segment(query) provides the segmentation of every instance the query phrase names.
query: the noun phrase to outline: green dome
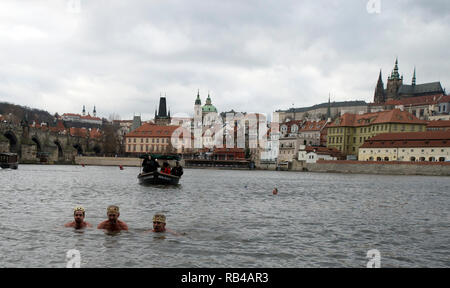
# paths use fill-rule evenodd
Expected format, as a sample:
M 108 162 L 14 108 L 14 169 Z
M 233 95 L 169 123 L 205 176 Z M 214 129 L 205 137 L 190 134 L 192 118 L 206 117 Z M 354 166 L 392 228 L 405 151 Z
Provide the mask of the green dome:
M 202 109 L 203 112 L 217 112 L 217 110 L 215 106 L 211 104 L 209 105 L 207 104 L 203 106 Z

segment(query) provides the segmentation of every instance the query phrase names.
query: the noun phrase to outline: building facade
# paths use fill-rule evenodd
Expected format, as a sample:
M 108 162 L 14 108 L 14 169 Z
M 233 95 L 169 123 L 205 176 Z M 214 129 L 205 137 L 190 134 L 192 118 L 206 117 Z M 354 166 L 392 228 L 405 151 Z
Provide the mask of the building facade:
M 403 132 L 422 132 L 426 131 L 427 122 L 419 119 L 413 115 L 406 111 L 402 111 L 398 109 L 388 111 L 384 111 L 373 113 L 368 113 L 360 115 L 352 114 L 345 114 L 337 119 L 328 126 L 327 133 L 327 147 L 331 148 L 335 148 L 346 155 L 352 155 L 357 156 L 359 148 L 370 138 L 379 134 Z
M 370 139 L 360 147 L 358 159 L 361 161 L 393 161 L 416 162 L 441 162 L 450 161 L 450 131 L 429 131 L 425 132 L 393 133 L 378 135 Z
M 177 153 L 177 149 L 173 145 L 171 139 L 172 135 L 179 126 L 172 126 L 160 125 L 145 123 L 140 127 L 125 135 L 125 151 L 126 153 L 138 155 L 146 153 L 159 153 L 170 154 Z

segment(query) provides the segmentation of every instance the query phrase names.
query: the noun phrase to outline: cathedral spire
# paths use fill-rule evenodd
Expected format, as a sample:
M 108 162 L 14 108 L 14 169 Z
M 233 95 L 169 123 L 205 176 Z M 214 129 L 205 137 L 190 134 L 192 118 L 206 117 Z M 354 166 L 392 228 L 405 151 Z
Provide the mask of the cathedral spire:
M 380 70 L 379 77 L 377 83 L 374 96 L 374 103 L 384 103 L 386 99 L 385 100 L 385 96 L 384 85 L 382 79 L 382 72 L 380 68 Z
M 414 67 L 414 71 L 412 81 L 412 86 L 415 86 L 416 84 L 416 67 Z
M 85 116 L 86 112 L 85 107 L 85 105 L 83 105 L 82 115 Z

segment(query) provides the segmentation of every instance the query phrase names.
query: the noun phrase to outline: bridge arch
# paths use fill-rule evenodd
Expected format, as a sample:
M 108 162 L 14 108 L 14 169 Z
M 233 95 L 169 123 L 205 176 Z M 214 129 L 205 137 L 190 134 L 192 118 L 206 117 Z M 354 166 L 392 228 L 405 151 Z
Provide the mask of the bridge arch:
M 40 141 L 37 136 L 32 136 L 31 140 L 35 143 L 37 147 L 37 151 L 38 153 L 42 152 L 42 146 Z
M 58 159 L 64 158 L 64 155 L 62 147 L 60 142 L 58 141 L 60 140 L 55 140 L 54 143 L 57 147 L 58 149 Z
M 4 133 L 4 135 L 9 141 L 9 148 L 10 152 L 14 153 L 18 153 L 18 148 L 19 144 L 16 136 L 14 132 L 10 131 L 8 131 Z
M 95 145 L 93 148 L 93 149 L 95 153 L 96 154 L 100 154 L 101 153 L 101 149 L 99 145 Z
M 81 144 L 77 143 L 78 144 L 74 144 L 73 146 L 76 150 L 77 148 L 77 153 L 78 155 L 82 155 L 83 154 L 83 150 Z

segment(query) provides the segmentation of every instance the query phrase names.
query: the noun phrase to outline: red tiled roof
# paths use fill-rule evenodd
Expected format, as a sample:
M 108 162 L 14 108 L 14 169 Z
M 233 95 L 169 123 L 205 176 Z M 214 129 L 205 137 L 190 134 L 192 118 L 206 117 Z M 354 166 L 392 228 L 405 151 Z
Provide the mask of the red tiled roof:
M 69 134 L 72 136 L 81 137 L 86 138 L 88 136 L 88 132 L 86 128 L 78 128 L 73 127 L 69 128 Z
M 441 127 L 450 127 L 450 120 L 437 120 L 433 121 L 429 121 L 427 127 L 432 127 L 436 128 Z
M 410 113 L 406 111 L 402 111 L 399 109 L 394 109 L 392 110 L 362 114 L 353 114 L 347 113 L 343 115 L 332 123 L 329 127 L 344 127 L 348 126 L 353 127 L 365 126 L 373 124 L 393 123 L 416 124 L 427 124 L 427 122 L 419 119 Z M 337 123 L 339 119 L 339 125 Z
M 89 115 L 85 115 L 87 116 L 83 116 L 79 117 L 82 119 L 89 120 L 100 120 L 101 122 L 101 118 L 97 117 L 93 117 Z
M 181 126 L 168 126 L 156 125 L 148 123 L 146 123 L 136 129 L 125 135 L 125 137 L 160 137 L 158 138 L 165 137 L 171 137 L 173 132 Z
M 321 121 L 306 121 L 303 125 L 299 132 L 314 131 L 319 131 L 326 125 L 327 121 L 323 120 Z
M 450 95 L 446 95 L 442 97 L 439 101 L 439 103 L 446 103 L 450 102 Z
M 102 134 L 100 130 L 101 129 L 91 129 L 89 132 L 89 137 L 92 138 L 98 138 L 96 139 L 102 138 Z
M 408 147 L 450 147 L 450 131 L 429 131 L 425 132 L 415 132 L 393 133 L 386 133 L 377 135 L 365 141 L 365 143 L 359 148 L 385 148 Z
M 80 114 L 70 113 L 65 113 L 61 116 L 74 116 L 81 117 L 81 115 Z

